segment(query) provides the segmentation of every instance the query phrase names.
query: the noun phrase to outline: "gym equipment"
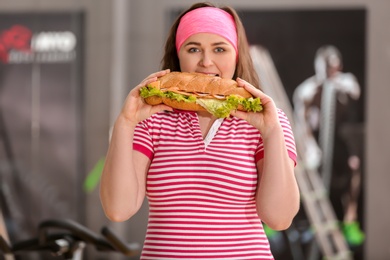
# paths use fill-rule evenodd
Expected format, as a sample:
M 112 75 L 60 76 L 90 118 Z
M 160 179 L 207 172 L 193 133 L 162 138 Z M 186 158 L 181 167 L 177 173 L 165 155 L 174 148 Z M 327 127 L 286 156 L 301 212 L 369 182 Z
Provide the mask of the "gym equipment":
M 65 259 L 74 260 L 79 260 L 83 259 L 83 251 L 88 244 L 93 245 L 96 250 L 104 252 L 116 252 L 129 257 L 136 256 L 140 253 L 140 245 L 135 243 L 129 244 L 125 242 L 108 228 L 104 226 L 101 230 L 101 236 L 84 226 L 70 219 L 49 219 L 41 222 L 38 226 L 37 236 L 29 239 L 24 240 L 14 243 L 11 245 L 0 235 L 0 255 L 12 255 L 16 256 L 24 252 L 49 252 L 54 256 L 61 256 Z
M 295 171 L 302 198 L 302 202 L 307 214 L 315 236 L 315 243 L 309 259 L 318 259 L 316 246 L 318 244 L 325 260 L 352 260 L 351 253 L 339 227 L 334 210 L 330 202 L 325 185 L 318 171 L 307 166 L 302 160 L 299 159 Z M 294 125 L 293 117 L 293 110 L 282 83 L 278 75 L 269 52 L 264 48 L 260 46 L 251 46 L 250 50 L 255 68 L 260 78 L 263 91 L 273 98 L 277 106 L 283 110 L 290 120 L 293 127 L 297 151 L 300 156 L 304 155 L 307 148 L 306 137 L 303 131 L 298 131 L 300 125 Z

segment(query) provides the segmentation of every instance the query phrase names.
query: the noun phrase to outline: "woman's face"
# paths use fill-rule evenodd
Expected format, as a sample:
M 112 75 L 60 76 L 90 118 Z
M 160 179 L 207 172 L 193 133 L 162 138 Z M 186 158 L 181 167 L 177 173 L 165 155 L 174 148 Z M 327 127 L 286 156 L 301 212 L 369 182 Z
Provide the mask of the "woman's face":
M 180 67 L 182 72 L 194 72 L 206 74 L 232 79 L 236 68 L 236 53 L 234 47 L 224 38 L 218 35 L 209 33 L 199 33 L 191 36 L 185 41 L 180 49 L 178 56 L 179 57 Z

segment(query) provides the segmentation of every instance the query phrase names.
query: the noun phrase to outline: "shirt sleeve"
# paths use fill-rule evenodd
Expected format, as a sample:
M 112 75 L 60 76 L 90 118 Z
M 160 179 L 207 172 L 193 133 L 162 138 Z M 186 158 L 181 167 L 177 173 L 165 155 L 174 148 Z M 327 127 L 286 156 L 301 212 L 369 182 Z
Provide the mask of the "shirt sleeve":
M 278 112 L 279 120 L 281 124 L 283 130 L 285 141 L 287 151 L 290 158 L 294 161 L 294 162 L 296 166 L 297 159 L 297 155 L 295 141 L 291 125 L 285 113 L 280 109 L 278 109 Z M 263 142 L 262 138 L 260 138 L 260 142 L 255 154 L 255 159 L 257 163 L 259 160 L 264 158 L 264 149 Z
M 134 133 L 133 144 L 133 150 L 139 151 L 140 152 L 147 156 L 150 160 L 152 160 L 154 155 L 153 142 L 152 138 L 148 130 L 147 121 L 142 121 L 137 125 Z

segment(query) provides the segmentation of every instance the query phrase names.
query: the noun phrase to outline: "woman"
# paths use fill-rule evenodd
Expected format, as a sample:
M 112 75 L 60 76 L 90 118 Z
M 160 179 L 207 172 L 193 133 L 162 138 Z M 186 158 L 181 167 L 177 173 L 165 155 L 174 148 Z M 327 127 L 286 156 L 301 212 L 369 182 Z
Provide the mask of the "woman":
M 296 156 L 293 136 L 288 120 L 282 111 L 277 109 L 272 99 L 262 92 L 249 54 L 249 48 L 243 26 L 235 11 L 231 7 L 218 8 L 206 2 L 194 5 L 180 15 L 173 25 L 167 40 L 163 62 L 163 70 L 150 75 L 129 93 L 122 110 L 115 123 L 101 182 L 101 201 L 107 217 L 113 221 L 126 221 L 140 209 L 146 194 L 149 204 L 149 223 L 141 259 L 273 259 L 267 238 L 262 227 L 262 221 L 274 230 L 288 229 L 299 207 L 299 192 L 294 174 L 294 165 Z M 205 112 L 178 111 L 164 105 L 150 106 L 144 103 L 139 95 L 139 89 L 170 71 L 195 72 L 236 79 L 238 84 L 262 100 L 264 110 L 260 113 L 232 112 L 230 118 L 218 119 Z

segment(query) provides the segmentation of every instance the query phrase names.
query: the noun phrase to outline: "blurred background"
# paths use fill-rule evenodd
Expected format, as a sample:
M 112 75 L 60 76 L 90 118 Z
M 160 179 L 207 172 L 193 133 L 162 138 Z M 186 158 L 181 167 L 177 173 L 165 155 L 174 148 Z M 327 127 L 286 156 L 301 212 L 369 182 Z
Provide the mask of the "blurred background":
M 159 70 L 166 36 L 175 16 L 196 1 L 168 0 L 67 0 L 0 0 L 0 191 L 1 213 L 0 232 L 12 241 L 19 241 L 36 235 L 38 225 L 42 220 L 64 218 L 74 220 L 99 233 L 102 226 L 109 226 L 126 241 L 142 246 L 147 222 L 147 202 L 133 218 L 123 223 L 110 223 L 104 215 L 99 200 L 98 189 L 100 173 L 109 141 L 109 132 L 128 92 L 150 73 Z M 361 91 L 360 97 L 348 107 L 346 133 L 349 145 L 359 157 L 361 178 L 356 214 L 356 219 L 365 235 L 365 240 L 353 249 L 355 259 L 379 260 L 390 259 L 390 209 L 388 199 L 390 195 L 390 159 L 389 117 L 386 105 L 390 96 L 390 15 L 390 0 L 251 0 L 229 1 L 210 1 L 231 6 L 237 10 L 246 28 L 249 42 L 253 46 L 259 46 L 269 54 L 266 67 L 279 77 L 277 82 L 293 108 L 293 95 L 299 85 L 315 73 L 314 62 L 317 50 L 324 45 L 336 46 L 342 55 L 343 71 L 354 75 Z M 122 259 L 121 254 L 100 252 L 87 247 L 84 259 Z M 276 259 L 293 259 L 286 241 L 273 245 Z M 28 255 L 26 259 L 43 259 L 37 256 Z M 304 211 L 297 219 L 306 219 Z

